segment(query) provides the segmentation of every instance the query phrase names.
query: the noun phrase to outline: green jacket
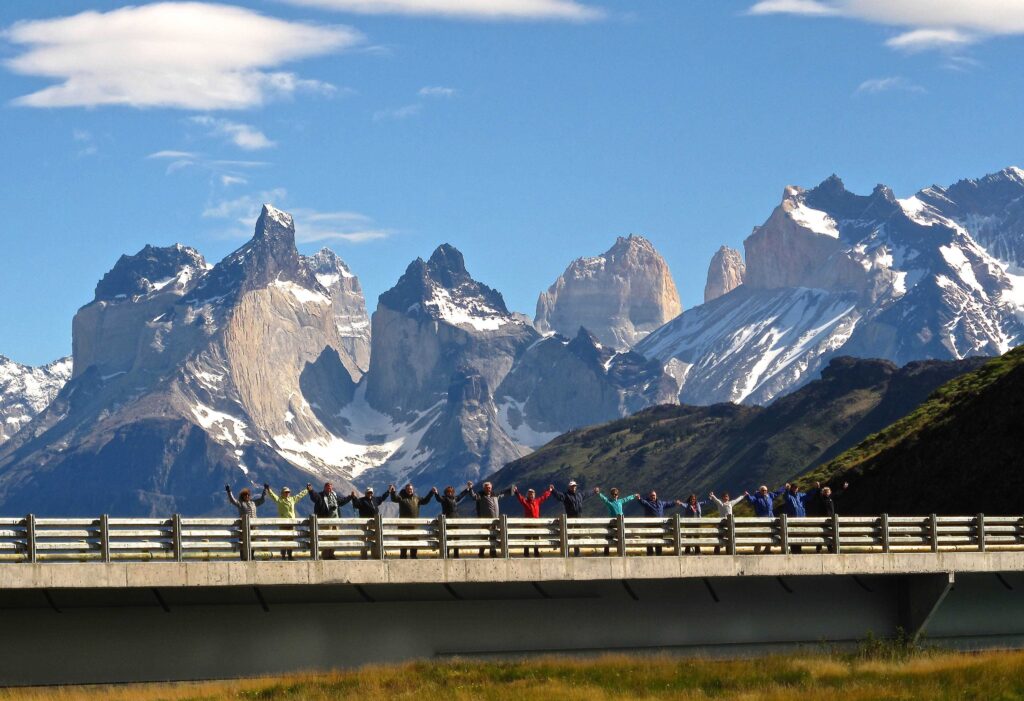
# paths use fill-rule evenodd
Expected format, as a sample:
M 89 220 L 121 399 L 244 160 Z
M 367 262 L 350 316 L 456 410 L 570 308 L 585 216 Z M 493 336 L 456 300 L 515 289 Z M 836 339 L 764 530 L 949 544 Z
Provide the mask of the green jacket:
M 267 496 L 277 504 L 278 518 L 286 518 L 293 519 L 297 517 L 295 505 L 307 495 L 309 489 L 304 489 L 299 493 L 295 495 L 287 497 L 277 495 L 272 489 L 267 489 Z
M 610 516 L 618 516 L 623 515 L 623 508 L 625 504 L 635 499 L 636 495 L 633 494 L 614 500 L 607 497 L 602 493 L 598 493 L 598 495 L 605 504 Z

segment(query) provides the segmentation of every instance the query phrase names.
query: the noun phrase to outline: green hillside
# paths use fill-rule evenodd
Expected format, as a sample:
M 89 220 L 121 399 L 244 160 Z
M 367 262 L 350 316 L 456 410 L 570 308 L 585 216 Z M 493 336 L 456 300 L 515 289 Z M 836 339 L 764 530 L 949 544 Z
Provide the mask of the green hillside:
M 991 360 L 974 372 L 960 376 L 939 388 L 927 401 L 905 417 L 806 475 L 806 479 L 839 482 L 847 479 L 854 487 L 841 497 L 840 506 L 845 513 L 958 514 L 1020 514 L 1024 509 L 1024 346 Z
M 626 493 L 656 488 L 663 497 L 681 498 L 690 493 L 731 491 L 734 495 L 765 482 L 773 487 L 832 458 L 911 411 L 947 381 L 979 367 L 983 361 L 921 362 L 898 368 L 888 361 L 836 358 L 823 372 L 821 378 L 765 407 L 724 404 L 703 407 L 666 405 L 652 408 L 625 419 L 564 434 L 532 454 L 505 466 L 492 477 L 497 485 L 544 486 L 551 482 L 561 485 L 574 478 L 587 488 L 619 486 Z M 559 505 L 548 502 L 547 511 L 555 514 Z M 601 513 L 600 504 L 592 502 L 591 513 Z

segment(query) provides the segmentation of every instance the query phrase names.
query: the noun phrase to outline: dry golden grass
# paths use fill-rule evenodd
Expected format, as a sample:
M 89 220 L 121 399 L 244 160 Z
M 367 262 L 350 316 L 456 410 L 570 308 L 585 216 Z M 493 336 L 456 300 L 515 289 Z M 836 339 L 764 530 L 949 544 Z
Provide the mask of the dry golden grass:
M 933 653 L 883 660 L 840 655 L 759 658 L 746 660 L 713 660 L 615 655 L 589 659 L 548 658 L 513 661 L 456 660 L 367 667 L 358 670 L 320 674 L 304 674 L 230 681 L 168 684 L 18 689 L 0 690 L 0 701 L 244 701 L 443 701 L 555 701 L 628 699 L 632 701 L 725 699 L 732 701 L 857 701 L 896 699 L 1009 701 L 1024 698 L 1024 652 L 993 652 L 978 654 Z

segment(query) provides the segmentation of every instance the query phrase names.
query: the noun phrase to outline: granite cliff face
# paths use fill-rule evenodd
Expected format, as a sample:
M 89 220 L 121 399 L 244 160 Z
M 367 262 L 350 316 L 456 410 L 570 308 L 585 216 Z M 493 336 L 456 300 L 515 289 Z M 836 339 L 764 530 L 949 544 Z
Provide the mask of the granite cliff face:
M 46 409 L 0 449 L 0 509 L 8 504 L 42 513 L 199 513 L 223 510 L 223 484 L 244 485 L 251 480 L 303 484 L 313 477 L 334 479 L 344 485 L 352 470 L 337 469 L 330 457 L 337 441 L 325 423 L 327 413 L 353 394 L 355 383 L 346 367 L 359 367 L 340 338 L 338 319 L 358 301 L 342 299 L 347 292 L 332 280 L 323 285 L 316 276 L 331 260 L 312 261 L 297 254 L 291 217 L 267 205 L 260 216 L 253 239 L 210 268 L 195 251 L 179 246 L 161 249 L 148 247 L 135 256 L 124 256 L 97 286 L 96 298 L 80 310 L 73 321 L 75 374 Z
M 600 256 L 576 259 L 547 291 L 538 298 L 535 327 L 543 333 L 555 332 L 572 338 L 580 327 L 584 327 L 604 345 L 621 350 L 631 348 L 648 334 L 679 314 L 682 310 L 678 294 L 667 264 L 649 241 L 641 236 L 631 235 L 625 238 L 620 237 L 610 249 Z
M 63 358 L 43 366 L 35 367 L 22 365 L 0 355 L 0 444 L 4 443 L 46 407 L 70 378 L 72 370 L 72 358 Z
M 746 272 L 746 267 L 740 252 L 723 245 L 714 255 L 709 266 L 704 295 L 704 303 L 709 302 L 728 293 L 743 283 Z

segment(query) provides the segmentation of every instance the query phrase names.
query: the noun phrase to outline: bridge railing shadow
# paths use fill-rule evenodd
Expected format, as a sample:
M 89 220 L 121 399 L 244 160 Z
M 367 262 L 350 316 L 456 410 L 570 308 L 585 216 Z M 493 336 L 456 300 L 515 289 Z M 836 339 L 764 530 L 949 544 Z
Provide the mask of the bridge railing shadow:
M 495 518 L 331 518 L 279 519 L 188 518 L 177 515 L 167 518 L 41 518 L 33 515 L 0 519 L 0 563 L 31 563 L 141 561 L 293 560 L 427 558 L 615 557 L 673 555 L 817 554 L 1013 550 L 1024 550 L 1024 516 L 890 516 L 885 514 L 871 517 L 853 516 L 791 518 L 787 517 L 663 518 Z

